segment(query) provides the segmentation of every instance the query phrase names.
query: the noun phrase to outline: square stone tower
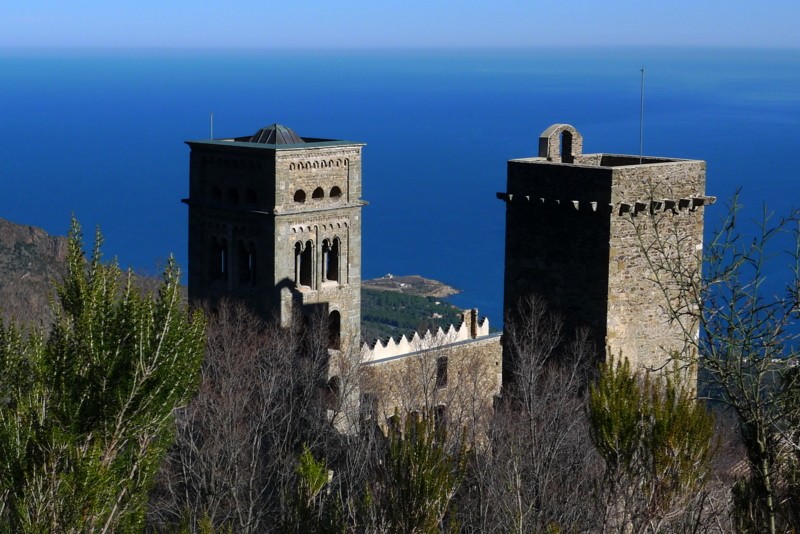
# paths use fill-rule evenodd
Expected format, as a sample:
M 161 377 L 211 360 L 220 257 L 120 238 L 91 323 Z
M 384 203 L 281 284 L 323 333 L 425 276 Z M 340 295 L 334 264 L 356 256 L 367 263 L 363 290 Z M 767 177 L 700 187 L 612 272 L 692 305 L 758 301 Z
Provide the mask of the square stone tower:
M 215 301 L 226 296 L 242 299 L 267 319 L 276 317 L 284 327 L 291 323 L 294 313 L 307 317 L 322 313 L 328 319 L 331 349 L 357 348 L 360 340 L 361 228 L 362 189 L 361 160 L 362 143 L 302 137 L 284 126 L 273 124 L 251 136 L 186 142 L 190 147 L 190 195 L 184 201 L 189 207 L 189 299 Z
M 660 368 L 668 361 L 669 352 L 684 349 L 684 332 L 670 322 L 663 308 L 664 295 L 654 281 L 641 243 L 654 240 L 652 221 L 644 215 L 656 215 L 679 239 L 680 252 L 696 259 L 703 250 L 703 206 L 715 200 L 705 196 L 705 161 L 630 155 L 582 154 L 582 136 L 569 124 L 555 124 L 540 135 L 538 156 L 508 161 L 507 191 L 497 196 L 506 203 L 506 223 L 504 305 L 506 320 L 514 320 L 519 300 L 530 293 L 543 297 L 551 309 L 564 318 L 567 339 L 578 328 L 589 328 L 600 359 L 608 355 L 628 357 L 634 368 Z M 514 356 L 507 353 L 503 355 L 504 383 L 513 377 Z

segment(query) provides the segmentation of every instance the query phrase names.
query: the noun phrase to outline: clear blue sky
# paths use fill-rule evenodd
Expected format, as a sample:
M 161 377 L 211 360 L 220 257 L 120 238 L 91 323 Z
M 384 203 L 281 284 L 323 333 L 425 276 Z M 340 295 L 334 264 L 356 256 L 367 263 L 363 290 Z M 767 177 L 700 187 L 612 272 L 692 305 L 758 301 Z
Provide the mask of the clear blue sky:
M 580 0 L 543 2 L 535 0 L 458 1 L 416 0 L 240 0 L 234 2 L 191 0 L 0 0 L 0 47 L 161 47 L 226 48 L 230 47 L 281 48 L 491 47 L 570 46 L 667 46 L 780 47 L 800 48 L 800 0 Z

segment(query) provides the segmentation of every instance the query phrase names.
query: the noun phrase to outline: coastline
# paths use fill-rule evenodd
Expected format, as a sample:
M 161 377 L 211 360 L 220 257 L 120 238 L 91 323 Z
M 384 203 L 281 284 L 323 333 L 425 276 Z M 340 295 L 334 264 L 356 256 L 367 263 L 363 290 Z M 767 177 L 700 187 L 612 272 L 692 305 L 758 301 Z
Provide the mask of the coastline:
M 460 293 L 460 290 L 436 280 L 425 278 L 419 275 L 412 275 L 396 276 L 390 273 L 382 277 L 362 281 L 362 288 L 393 292 L 424 297 L 428 297 L 443 298 Z

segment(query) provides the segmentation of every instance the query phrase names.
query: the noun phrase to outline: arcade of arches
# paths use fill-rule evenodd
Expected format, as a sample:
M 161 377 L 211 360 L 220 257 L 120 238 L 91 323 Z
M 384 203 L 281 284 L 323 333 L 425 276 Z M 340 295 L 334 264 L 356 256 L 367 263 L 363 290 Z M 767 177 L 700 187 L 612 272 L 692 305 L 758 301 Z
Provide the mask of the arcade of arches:
M 337 237 L 330 239 L 324 239 L 321 245 L 319 258 L 317 258 L 317 245 L 313 240 L 297 241 L 294 246 L 295 268 L 295 285 L 299 288 L 317 289 L 317 275 L 319 271 L 322 284 L 332 283 L 340 284 L 342 278 L 340 270 L 341 263 L 341 240 Z

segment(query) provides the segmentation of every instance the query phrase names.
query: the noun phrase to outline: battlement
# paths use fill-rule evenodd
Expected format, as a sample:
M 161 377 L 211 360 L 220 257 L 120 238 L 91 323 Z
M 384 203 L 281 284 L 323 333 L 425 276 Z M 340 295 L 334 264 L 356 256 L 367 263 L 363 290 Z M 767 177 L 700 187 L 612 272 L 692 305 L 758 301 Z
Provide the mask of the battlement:
M 441 348 L 456 343 L 488 336 L 490 331 L 488 318 L 484 317 L 479 319 L 477 309 L 464 310 L 461 324 L 457 326 L 452 324 L 445 330 L 440 327 L 435 331 L 427 330 L 421 335 L 416 331 L 410 338 L 405 335 L 396 340 L 392 337 L 376 340 L 371 343 L 364 343 L 361 349 L 362 363 L 368 363 L 381 361 L 425 350 Z
M 672 352 L 682 350 L 683 332 L 678 330 L 665 313 L 662 295 L 643 247 L 664 237 L 655 233 L 655 225 L 663 219 L 677 238 L 669 246 L 679 247 L 673 254 L 699 260 L 703 244 L 703 220 L 705 207 L 716 203 L 716 198 L 705 193 L 706 162 L 700 160 L 655 156 L 606 153 L 583 153 L 583 136 L 570 124 L 554 124 L 539 134 L 538 153 L 508 161 L 506 190 L 496 196 L 506 204 L 506 235 L 504 305 L 505 316 L 513 320 L 519 300 L 533 294 L 545 299 L 549 307 L 564 318 L 566 332 L 589 329 L 599 360 L 607 354 L 628 356 L 636 367 L 660 369 Z M 512 379 L 513 355 L 507 353 L 504 362 L 505 378 Z
M 666 198 L 655 200 L 647 199 L 613 203 L 602 203 L 594 201 L 566 200 L 499 192 L 496 195 L 498 199 L 507 203 L 526 204 L 533 208 L 537 207 L 555 209 L 561 208 L 574 211 L 587 211 L 603 213 L 614 213 L 618 215 L 630 214 L 634 215 L 646 211 L 652 214 L 662 211 L 670 211 L 674 214 L 684 210 L 695 212 L 700 207 L 713 204 L 717 201 L 715 196 L 693 196 L 685 198 Z

